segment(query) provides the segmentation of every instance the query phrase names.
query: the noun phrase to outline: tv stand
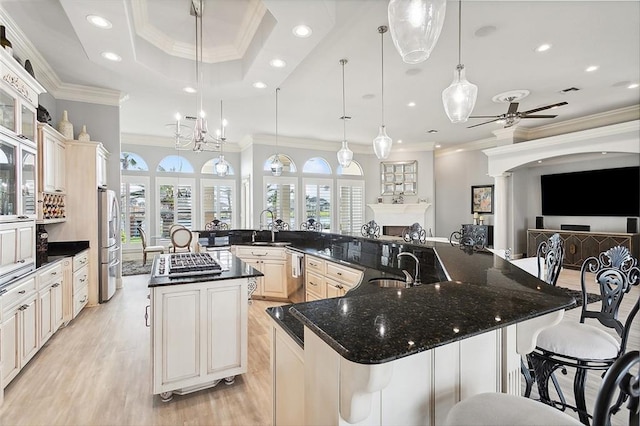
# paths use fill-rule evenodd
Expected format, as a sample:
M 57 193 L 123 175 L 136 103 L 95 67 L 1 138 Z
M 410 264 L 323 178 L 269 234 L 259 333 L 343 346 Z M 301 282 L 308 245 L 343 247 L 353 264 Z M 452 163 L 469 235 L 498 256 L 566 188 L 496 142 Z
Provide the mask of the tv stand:
M 586 258 L 596 256 L 610 248 L 616 246 L 622 246 L 628 248 L 634 258 L 640 259 L 640 234 L 636 233 L 618 233 L 575 231 L 544 229 L 528 229 L 527 234 L 527 257 L 536 256 L 537 248 L 540 243 L 546 240 L 555 233 L 558 233 L 564 243 L 565 252 L 563 266 L 572 269 L 579 269 Z

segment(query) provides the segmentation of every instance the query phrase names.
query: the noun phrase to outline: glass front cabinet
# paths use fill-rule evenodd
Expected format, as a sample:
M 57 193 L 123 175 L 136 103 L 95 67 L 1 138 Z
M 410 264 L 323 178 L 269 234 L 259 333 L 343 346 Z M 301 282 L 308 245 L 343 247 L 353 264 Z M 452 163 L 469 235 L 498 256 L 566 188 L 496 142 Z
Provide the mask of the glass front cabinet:
M 36 143 L 37 131 L 37 115 L 38 95 L 46 90 L 8 53 L 0 48 L 0 221 L 35 218 L 37 213 L 36 205 L 37 195 L 37 147 Z

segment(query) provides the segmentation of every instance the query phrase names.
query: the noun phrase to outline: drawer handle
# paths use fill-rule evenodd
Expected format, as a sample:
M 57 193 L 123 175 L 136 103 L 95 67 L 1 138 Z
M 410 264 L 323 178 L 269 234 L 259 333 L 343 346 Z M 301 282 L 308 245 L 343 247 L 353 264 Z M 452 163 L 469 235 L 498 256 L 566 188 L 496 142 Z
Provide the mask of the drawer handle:
M 25 259 L 21 259 L 21 260 L 16 261 L 16 263 L 25 263 L 26 260 Z
M 267 256 L 268 253 L 261 254 L 257 254 L 253 252 L 250 253 L 254 256 Z
M 311 281 L 309 281 L 309 285 L 310 284 L 314 286 L 318 285 L 317 284 Z
M 51 271 L 51 275 L 55 275 L 53 276 L 57 275 L 57 271 L 53 271 L 52 273 Z
M 84 264 L 85 263 L 87 262 L 87 259 L 81 259 L 79 262 Z
M 80 282 L 85 282 L 86 280 L 86 274 L 84 277 L 79 279 Z
M 22 290 L 18 291 L 18 294 L 25 294 L 26 292 L 26 290 Z
M 61 283 L 57 283 L 57 282 L 53 284 L 52 287 L 55 288 L 61 285 L 59 284 Z
M 316 263 L 310 262 L 308 263 L 312 266 L 318 266 Z
M 342 273 L 341 272 L 337 272 L 337 275 L 342 276 Z
M 87 299 L 87 296 L 85 295 L 82 300 L 79 301 L 80 304 L 85 303 Z
M 338 284 L 337 283 L 336 288 L 341 289 L 345 288 L 340 284 Z

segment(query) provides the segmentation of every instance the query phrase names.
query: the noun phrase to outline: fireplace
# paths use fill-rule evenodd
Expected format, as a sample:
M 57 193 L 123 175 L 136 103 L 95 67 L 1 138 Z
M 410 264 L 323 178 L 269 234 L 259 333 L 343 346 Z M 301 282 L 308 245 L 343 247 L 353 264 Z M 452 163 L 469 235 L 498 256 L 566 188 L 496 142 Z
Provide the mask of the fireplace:
M 403 233 L 403 231 L 408 225 L 397 226 L 393 225 L 386 225 L 382 226 L 382 234 L 384 235 L 391 236 L 395 236 L 402 237 Z
M 426 212 L 431 205 L 430 203 L 416 203 L 390 204 L 378 203 L 376 204 L 368 204 L 368 207 L 373 211 L 375 222 L 381 227 L 383 235 L 396 236 L 402 236 L 402 232 L 405 228 L 409 227 L 415 223 L 419 223 L 424 228 L 428 231 L 434 225 L 427 223 Z

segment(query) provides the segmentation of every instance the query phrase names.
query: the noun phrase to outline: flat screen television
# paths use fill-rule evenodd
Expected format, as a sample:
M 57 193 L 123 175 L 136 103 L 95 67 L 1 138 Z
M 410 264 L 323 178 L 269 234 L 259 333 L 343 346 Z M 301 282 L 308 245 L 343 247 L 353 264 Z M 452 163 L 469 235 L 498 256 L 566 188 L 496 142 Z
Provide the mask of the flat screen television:
M 568 173 L 541 175 L 542 215 L 559 216 L 640 216 L 640 167 L 625 167 Z

